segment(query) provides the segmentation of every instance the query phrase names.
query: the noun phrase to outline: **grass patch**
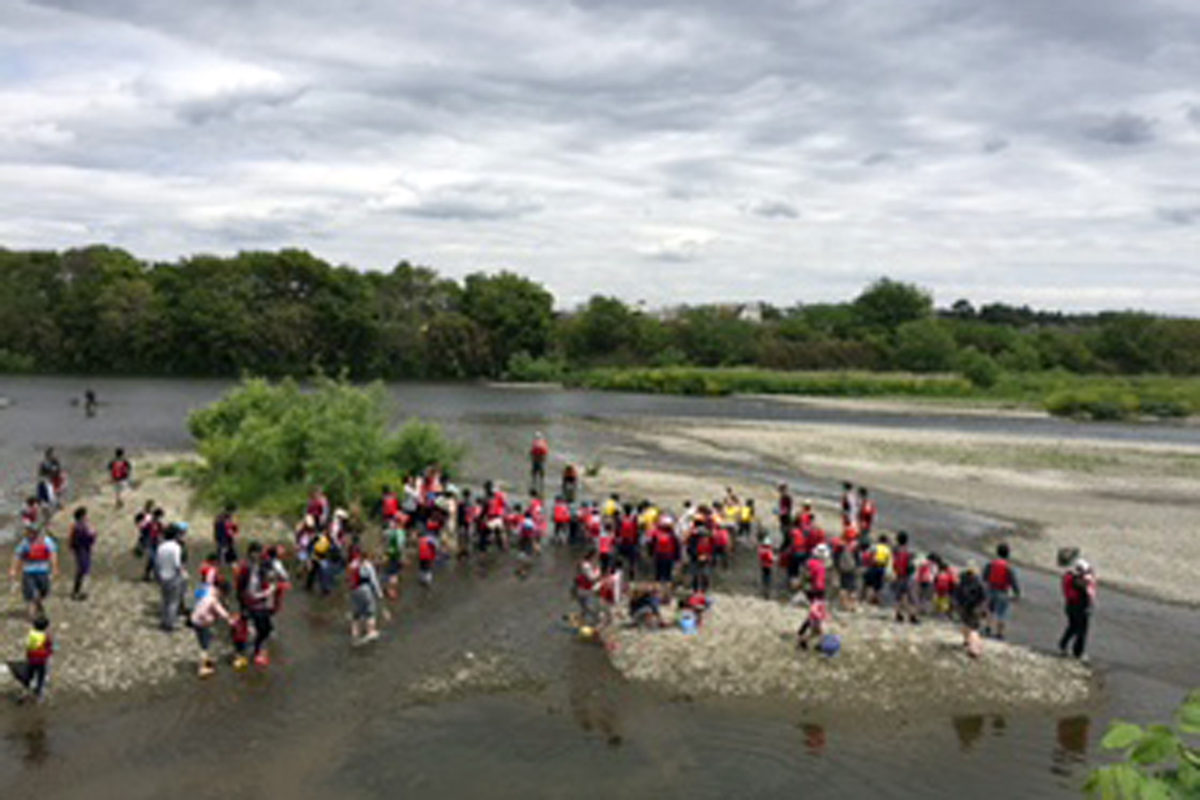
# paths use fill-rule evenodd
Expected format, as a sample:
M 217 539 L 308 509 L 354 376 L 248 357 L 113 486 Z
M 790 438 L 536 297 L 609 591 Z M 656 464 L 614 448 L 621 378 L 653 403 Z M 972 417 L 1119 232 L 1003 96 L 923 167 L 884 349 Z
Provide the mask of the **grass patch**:
M 1060 371 L 1005 373 L 989 377 L 988 386 L 955 373 L 923 374 L 896 372 L 840 371 L 777 371 L 754 368 L 665 367 L 661 368 L 600 368 L 567 373 L 561 376 L 567 386 L 597 390 L 689 396 L 725 396 L 735 394 L 752 394 L 860 398 L 890 398 L 983 405 L 993 405 L 1041 408 L 1056 416 L 1096 420 L 1122 420 L 1146 417 L 1165 419 L 1188 417 L 1200 410 L 1200 377 L 1079 375 Z

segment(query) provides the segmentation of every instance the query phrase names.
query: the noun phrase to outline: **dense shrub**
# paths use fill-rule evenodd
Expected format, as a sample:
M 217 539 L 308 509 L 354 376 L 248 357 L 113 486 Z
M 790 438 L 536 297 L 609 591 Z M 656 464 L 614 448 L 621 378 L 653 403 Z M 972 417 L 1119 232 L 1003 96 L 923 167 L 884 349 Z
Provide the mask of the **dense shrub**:
M 308 392 L 289 379 L 275 385 L 261 379 L 248 379 L 217 402 L 190 415 L 187 423 L 205 463 L 194 476 L 203 497 L 213 502 L 232 502 L 273 512 L 291 511 L 303 504 L 306 491 L 313 485 L 322 485 L 335 503 L 348 504 L 361 500 L 374 489 L 382 476 L 390 477 L 438 463 L 452 470 L 464 455 L 461 447 L 445 438 L 438 427 L 412 420 L 396 433 L 389 433 L 384 388 L 379 384 L 359 388 L 345 381 L 320 377 Z
M 562 361 L 546 357 L 533 357 L 523 350 L 513 355 L 510 359 L 504 374 L 506 380 L 525 383 L 556 383 L 562 381 L 566 373 L 566 366 Z
M 1001 370 L 995 359 L 973 347 L 968 347 L 958 356 L 958 369 L 973 385 L 981 389 L 988 389 L 994 386 L 1000 378 Z

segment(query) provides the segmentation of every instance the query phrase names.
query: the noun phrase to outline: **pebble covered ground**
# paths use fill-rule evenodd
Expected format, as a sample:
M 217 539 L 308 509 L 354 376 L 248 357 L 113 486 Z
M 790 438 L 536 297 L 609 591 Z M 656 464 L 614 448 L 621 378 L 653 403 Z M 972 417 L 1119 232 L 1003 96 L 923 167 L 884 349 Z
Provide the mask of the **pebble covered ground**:
M 617 669 L 631 680 L 650 682 L 686 695 L 780 697 L 811 706 L 891 712 L 945 708 L 960 712 L 985 713 L 1017 707 L 1059 708 L 1085 702 L 1094 686 L 1090 669 L 1076 662 L 1002 642 L 987 640 L 981 657 L 973 660 L 964 653 L 959 628 L 945 622 L 927 621 L 919 625 L 897 624 L 887 613 L 874 608 L 858 614 L 838 614 L 827 629 L 841 638 L 841 651 L 833 657 L 797 650 L 794 633 L 807 615 L 806 609 L 751 597 L 718 594 L 699 632 L 688 636 L 677 628 L 646 630 L 615 626 L 605 633 L 610 656 Z

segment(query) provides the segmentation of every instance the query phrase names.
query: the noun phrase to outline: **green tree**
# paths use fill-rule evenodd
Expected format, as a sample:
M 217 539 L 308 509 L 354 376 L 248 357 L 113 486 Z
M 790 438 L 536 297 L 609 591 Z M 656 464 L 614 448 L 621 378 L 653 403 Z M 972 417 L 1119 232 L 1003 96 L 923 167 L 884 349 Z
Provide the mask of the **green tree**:
M 496 376 L 501 374 L 513 354 L 522 350 L 535 358 L 545 355 L 548 349 L 553 323 L 553 296 L 541 285 L 531 280 L 509 272 L 502 272 L 496 275 L 473 274 L 466 277 L 461 308 L 464 314 L 486 331 L 491 352 L 488 374 Z
M 853 307 L 860 324 L 868 328 L 876 328 L 894 332 L 903 324 L 927 319 L 932 316 L 933 304 L 931 293 L 914 285 L 882 277 L 869 286 L 854 300 Z
M 932 318 L 928 318 L 904 323 L 897 329 L 895 358 L 897 366 L 903 369 L 916 372 L 939 372 L 953 369 L 957 353 L 954 338 L 942 323 Z

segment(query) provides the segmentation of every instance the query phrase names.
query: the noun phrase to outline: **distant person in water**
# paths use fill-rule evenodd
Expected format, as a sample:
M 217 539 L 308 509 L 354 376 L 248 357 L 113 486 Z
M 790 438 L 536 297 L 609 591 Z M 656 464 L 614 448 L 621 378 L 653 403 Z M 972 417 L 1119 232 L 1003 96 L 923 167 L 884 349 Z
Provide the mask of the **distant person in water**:
M 545 480 L 545 467 L 549 452 L 548 441 L 540 431 L 534 435 L 530 451 L 531 475 L 530 489 L 540 494 L 544 492 Z
M 115 508 L 119 509 L 123 508 L 123 497 L 130 489 L 130 484 L 132 476 L 132 466 L 123 449 L 117 448 L 114 454 L 114 458 L 108 463 L 108 469 L 114 493 Z
M 95 392 L 90 388 L 85 391 L 84 403 L 85 415 L 88 417 L 93 417 L 95 416 L 98 404 Z
M 75 574 L 72 595 L 73 600 L 81 601 L 87 599 L 87 595 L 84 589 L 85 582 L 91 570 L 92 553 L 97 537 L 95 529 L 89 524 L 87 508 L 79 506 L 74 513 L 74 520 L 69 537 L 69 546 L 75 561 Z

